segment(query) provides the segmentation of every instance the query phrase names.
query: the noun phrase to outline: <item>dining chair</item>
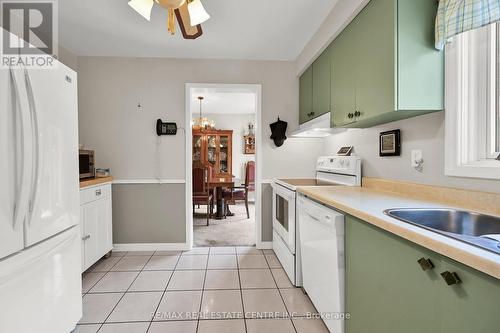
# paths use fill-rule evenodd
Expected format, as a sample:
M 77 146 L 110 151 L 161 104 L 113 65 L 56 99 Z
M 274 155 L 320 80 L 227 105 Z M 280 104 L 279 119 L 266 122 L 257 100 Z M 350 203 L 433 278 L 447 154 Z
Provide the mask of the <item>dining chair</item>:
M 213 196 L 210 192 L 208 184 L 209 170 L 203 163 L 197 161 L 193 162 L 192 173 L 193 211 L 194 213 L 195 205 L 207 205 L 207 226 L 209 226 L 209 220 L 211 213 L 213 205 Z
M 249 193 L 255 191 L 255 161 L 250 161 L 246 163 L 245 172 L 245 182 L 243 186 L 233 187 L 230 189 L 224 191 L 223 194 L 227 205 L 234 204 L 238 201 L 244 201 L 245 203 L 247 218 L 248 219 L 250 218 L 249 211 L 248 203 Z

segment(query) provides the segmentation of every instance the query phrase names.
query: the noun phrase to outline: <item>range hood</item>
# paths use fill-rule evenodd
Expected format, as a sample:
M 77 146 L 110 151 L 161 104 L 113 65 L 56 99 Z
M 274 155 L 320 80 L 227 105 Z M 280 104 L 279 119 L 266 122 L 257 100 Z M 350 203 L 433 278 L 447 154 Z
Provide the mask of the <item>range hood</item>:
M 304 138 L 320 138 L 327 137 L 339 130 L 330 127 L 331 125 L 331 111 L 299 126 L 299 129 L 291 133 L 291 137 Z

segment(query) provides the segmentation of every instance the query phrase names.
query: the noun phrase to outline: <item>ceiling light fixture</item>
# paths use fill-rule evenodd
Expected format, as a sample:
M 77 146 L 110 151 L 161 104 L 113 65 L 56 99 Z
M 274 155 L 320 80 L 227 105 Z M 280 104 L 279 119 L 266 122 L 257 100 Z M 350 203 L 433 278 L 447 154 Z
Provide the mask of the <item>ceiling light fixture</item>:
M 213 129 L 215 128 L 215 121 L 202 116 L 202 103 L 204 99 L 204 97 L 202 96 L 198 96 L 200 97 L 197 97 L 200 103 L 200 110 L 199 117 L 195 119 L 194 120 L 192 127 L 194 130 Z
M 208 20 L 210 16 L 206 11 L 203 5 L 200 0 L 188 0 L 188 9 L 190 17 L 191 22 L 191 26 L 195 26 L 199 24 L 203 23 Z
M 210 17 L 200 0 L 130 0 L 127 4 L 148 21 L 150 21 L 152 9 L 155 3 L 168 10 L 168 30 L 172 35 L 175 34 L 175 20 L 177 17 L 184 39 L 195 39 L 202 35 L 201 23 L 207 21 Z

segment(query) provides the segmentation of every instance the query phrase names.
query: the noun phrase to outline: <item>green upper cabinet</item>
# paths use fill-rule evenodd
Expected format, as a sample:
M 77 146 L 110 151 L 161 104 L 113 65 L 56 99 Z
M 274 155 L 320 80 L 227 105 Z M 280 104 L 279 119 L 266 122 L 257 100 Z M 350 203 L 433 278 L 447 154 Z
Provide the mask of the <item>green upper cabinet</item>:
M 331 87 L 331 99 L 332 127 L 368 127 L 444 109 L 444 53 L 434 49 L 434 24 L 438 2 L 434 0 L 371 0 L 366 6 L 330 45 Z
M 313 105 L 312 101 L 313 95 L 313 70 L 311 66 L 304 72 L 300 78 L 299 83 L 299 123 L 301 124 L 307 121 L 311 118 L 312 114 L 312 109 Z
M 356 67 L 356 62 L 354 58 L 356 44 L 350 42 L 353 33 L 350 25 L 331 43 L 331 71 L 332 75 L 331 86 L 331 127 L 339 127 L 347 125 L 354 122 L 354 114 L 356 106 L 355 92 L 356 90 L 355 77 L 352 73 L 352 69 Z
M 346 333 L 368 332 L 373 333 L 419 333 L 423 332 L 442 333 L 497 332 L 500 325 L 499 307 L 500 291 L 500 280 L 482 273 L 415 244 L 370 224 L 352 217 L 346 217 L 346 308 L 351 317 L 346 323 Z M 457 274 L 460 283 L 450 285 L 444 280 L 441 273 Z M 423 258 L 422 264 L 429 262 L 433 264 L 424 270 L 419 263 Z
M 299 96 L 300 100 L 299 113 L 299 123 L 301 124 L 318 117 L 326 113 L 330 112 L 331 104 L 330 93 L 331 77 L 330 62 L 331 64 L 330 49 L 328 47 L 302 75 L 300 78 L 300 89 Z
M 331 92 L 330 88 L 331 84 L 331 75 L 330 62 L 331 64 L 330 48 L 327 48 L 313 64 L 312 66 L 313 70 L 313 95 L 312 104 L 313 106 L 311 118 L 315 118 L 329 112 L 331 108 L 331 101 L 330 96 Z

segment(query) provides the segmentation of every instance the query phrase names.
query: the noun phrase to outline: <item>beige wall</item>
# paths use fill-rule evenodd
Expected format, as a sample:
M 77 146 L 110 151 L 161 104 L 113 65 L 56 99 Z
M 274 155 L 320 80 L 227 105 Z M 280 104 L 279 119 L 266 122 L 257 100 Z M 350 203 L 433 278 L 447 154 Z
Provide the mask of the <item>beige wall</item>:
M 322 151 L 316 139 L 288 139 L 283 146 L 277 149 L 269 138 L 270 134 L 269 124 L 279 117 L 289 123 L 289 131 L 298 126 L 298 81 L 293 62 L 228 61 L 218 60 L 186 60 L 155 58 L 128 58 L 78 57 L 80 142 L 88 148 L 96 149 L 97 167 L 110 167 L 115 179 L 185 179 L 185 142 L 183 132 L 179 131 L 178 136 L 158 138 L 154 130 L 156 118 L 177 122 L 179 127 L 185 127 L 185 83 L 229 83 L 262 84 L 263 97 L 262 118 L 263 145 L 262 150 L 263 178 L 313 176 L 315 158 Z M 136 107 L 139 101 L 143 108 Z
M 289 132 L 298 126 L 298 80 L 293 62 L 204 60 L 188 60 L 157 58 L 130 58 L 78 57 L 79 90 L 79 141 L 88 148 L 96 150 L 96 167 L 110 167 L 116 180 L 150 180 L 158 178 L 166 180 L 185 180 L 185 157 L 186 151 L 184 133 L 181 129 L 176 136 L 157 137 L 154 128 L 157 118 L 177 122 L 179 127 L 185 127 L 185 83 L 213 83 L 262 84 L 262 160 L 263 180 L 278 177 L 305 177 L 314 175 L 315 159 L 323 152 L 323 141 L 319 139 L 287 139 L 283 147 L 277 148 L 270 138 L 269 124 L 279 117 L 289 123 Z M 124 228 L 125 235 L 134 235 L 129 231 L 132 225 L 148 228 L 151 234 L 164 235 L 158 225 L 169 226 L 174 221 L 169 219 L 169 211 L 184 209 L 184 191 L 177 191 L 175 201 L 165 200 L 153 212 L 166 209 L 165 215 L 159 217 L 166 225 L 158 224 L 156 220 L 147 216 L 142 220 L 132 220 L 126 217 L 121 210 L 128 206 L 124 202 L 115 201 L 114 214 L 115 231 Z M 134 239 L 120 236 L 117 240 L 131 242 L 169 242 L 170 237 L 138 237 Z M 269 212 L 263 212 L 263 230 L 264 240 L 270 240 L 269 233 L 271 222 Z M 137 196 L 138 201 L 151 197 L 157 184 L 149 184 L 140 189 L 146 192 Z M 175 221 L 175 226 L 186 223 L 184 219 Z M 121 188 L 120 192 L 130 192 L 131 188 Z M 124 194 L 120 194 L 119 199 L 128 197 Z

